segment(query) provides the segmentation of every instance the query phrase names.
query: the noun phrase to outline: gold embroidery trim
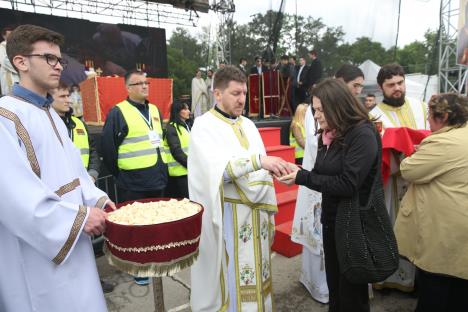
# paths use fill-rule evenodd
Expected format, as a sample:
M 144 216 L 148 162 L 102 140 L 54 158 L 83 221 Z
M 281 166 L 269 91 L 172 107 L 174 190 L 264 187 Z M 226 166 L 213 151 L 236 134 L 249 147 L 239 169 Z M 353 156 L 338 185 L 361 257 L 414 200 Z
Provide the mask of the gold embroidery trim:
M 274 187 L 274 186 L 273 182 L 269 181 L 251 181 L 253 182 L 248 182 L 248 186 L 256 186 L 260 185 L 265 186 L 269 186 Z
M 62 196 L 65 194 L 70 192 L 77 188 L 80 184 L 80 180 L 77 178 L 71 182 L 62 186 L 56 191 L 55 192 L 57 195 L 61 197 Z
M 103 246 L 103 251 L 109 263 L 122 271 L 137 277 L 160 276 L 166 276 L 171 275 L 191 266 L 199 256 L 199 249 L 191 253 L 175 259 L 165 262 L 153 262 L 141 263 L 122 259 L 114 255 L 108 248 L 105 243 Z
M 33 171 L 40 179 L 41 174 L 40 167 L 37 158 L 35 154 L 34 148 L 29 135 L 27 131 L 16 114 L 4 108 L 0 108 L 0 115 L 12 121 L 15 125 L 15 129 L 18 136 L 23 143 L 25 147 L 27 155 L 28 160 Z
M 171 242 L 167 244 L 161 245 L 154 245 L 143 247 L 121 247 L 110 242 L 106 236 L 105 238 L 107 243 L 113 248 L 121 252 L 135 252 L 139 253 L 151 251 L 155 251 L 162 250 L 179 247 L 194 244 L 198 242 L 200 238 L 200 236 L 197 237 L 193 239 L 176 242 Z
M 246 136 L 243 132 L 242 127 L 242 118 L 238 117 L 236 120 L 232 120 L 225 117 L 214 109 L 213 107 L 210 111 L 214 116 L 221 120 L 230 125 L 239 142 L 241 146 L 247 150 L 248 150 L 249 146 L 249 142 Z
M 46 107 L 43 108 L 43 109 L 46 113 L 50 121 L 54 131 L 61 145 L 63 146 L 63 143 L 58 131 L 52 117 L 48 108 Z
M 52 261 L 58 265 L 64 260 L 66 256 L 69 252 L 79 233 L 85 219 L 87 212 L 87 207 L 79 205 L 79 209 L 71 229 L 68 238 L 63 246 L 59 252 L 56 256 Z
M 95 206 L 96 207 L 100 208 L 104 208 L 105 203 L 109 200 L 109 198 L 105 196 L 102 196 L 97 202 Z

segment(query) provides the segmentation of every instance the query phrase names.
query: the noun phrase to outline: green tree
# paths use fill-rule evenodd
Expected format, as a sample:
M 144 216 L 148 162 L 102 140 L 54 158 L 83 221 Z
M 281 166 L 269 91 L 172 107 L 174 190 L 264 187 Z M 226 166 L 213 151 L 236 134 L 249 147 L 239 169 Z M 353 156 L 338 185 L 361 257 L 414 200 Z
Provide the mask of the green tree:
M 182 95 L 191 95 L 191 82 L 198 65 L 196 62 L 185 57 L 183 51 L 169 46 L 168 45 L 167 52 L 169 71 L 169 77 L 173 79 L 173 94 L 174 98 L 178 98 Z
M 172 48 L 177 49 L 181 51 L 184 57 L 189 59 L 197 64 L 197 66 L 204 66 L 206 63 L 202 56 L 203 55 L 202 50 L 202 46 L 197 40 L 197 39 L 190 35 L 186 29 L 179 27 L 177 27 L 170 37 L 169 42 L 169 46 Z

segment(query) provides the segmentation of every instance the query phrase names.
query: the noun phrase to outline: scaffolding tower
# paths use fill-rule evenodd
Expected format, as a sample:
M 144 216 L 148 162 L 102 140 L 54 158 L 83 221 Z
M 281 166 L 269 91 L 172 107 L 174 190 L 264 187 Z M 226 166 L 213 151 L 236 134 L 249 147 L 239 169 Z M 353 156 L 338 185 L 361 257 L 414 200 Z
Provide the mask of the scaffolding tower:
M 457 62 L 457 49 L 458 27 L 458 19 L 459 15 L 462 11 L 460 7 L 460 0 L 441 0 L 440 14 L 441 28 L 439 42 L 439 92 L 454 92 L 466 95 L 467 91 L 466 84 L 466 80 L 468 72 L 466 66 L 458 65 Z
M 232 63 L 231 56 L 231 32 L 233 25 L 233 16 L 235 9 L 234 0 L 221 0 L 217 1 L 215 0 L 212 6 L 211 5 L 211 10 L 217 13 L 218 19 L 218 30 L 216 36 L 216 47 L 217 53 L 216 58 L 216 62 L 217 66 L 222 60 L 230 64 Z

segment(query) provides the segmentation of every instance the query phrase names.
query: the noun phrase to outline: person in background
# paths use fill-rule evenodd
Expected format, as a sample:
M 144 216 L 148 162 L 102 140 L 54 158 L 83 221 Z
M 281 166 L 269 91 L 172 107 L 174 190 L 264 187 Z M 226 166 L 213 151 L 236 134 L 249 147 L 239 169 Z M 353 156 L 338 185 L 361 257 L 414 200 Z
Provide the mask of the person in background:
M 364 74 L 360 68 L 356 66 L 348 64 L 343 64 L 337 71 L 335 74 L 335 79 L 340 79 L 345 82 L 352 94 L 356 96 L 360 95 L 363 88 L 364 78 Z
M 370 93 L 368 94 L 367 94 L 365 99 L 365 103 L 364 103 L 367 109 L 370 111 L 377 105 L 376 100 L 376 98 L 374 94 Z
M 104 193 L 96 187 L 82 164 L 79 152 L 69 138 L 66 128 L 59 116 L 50 106 L 53 100 L 48 91 L 58 87 L 61 72 L 66 63 L 61 57 L 60 46 L 65 41 L 62 35 L 41 27 L 26 24 L 17 27 L 10 35 L 7 50 L 8 58 L 20 75 L 20 83 L 13 86 L 12 95 L 0 98 L 0 137 L 2 173 L 0 177 L 1 202 L 0 217 L 0 310 L 28 312 L 37 311 L 57 312 L 64 311 L 85 311 L 102 312 L 107 311 L 105 299 L 103 295 L 92 249 L 90 235 L 99 235 L 105 231 L 106 212 L 101 209 L 106 205 L 115 210 L 115 206 Z
M 73 114 L 76 117 L 81 118 L 83 115 L 83 110 L 82 99 L 80 90 L 79 86 L 75 84 L 76 85 L 72 85 L 70 95 L 70 99 L 72 104 Z
M 407 127 L 413 129 L 420 130 L 427 129 L 427 105 L 420 100 L 406 97 L 406 92 L 405 73 L 403 68 L 400 64 L 393 63 L 382 66 L 377 76 L 377 82 L 383 93 L 383 101 L 375 106 L 370 113 L 371 116 L 378 119 L 382 124 L 383 129 L 390 128 Z M 402 154 L 392 152 L 390 160 L 390 177 L 384 186 L 386 206 L 392 223 L 394 223 L 400 206 L 400 201 L 407 189 L 407 182 L 402 178 L 398 165 L 402 158 Z M 400 258 L 399 269 L 382 283 L 376 283 L 372 286 L 377 289 L 388 288 L 393 288 L 405 292 L 410 292 L 414 291 L 415 274 L 415 267 L 406 259 Z
M 167 164 L 168 168 L 169 176 L 166 196 L 174 198 L 189 198 L 187 176 L 187 159 L 189 151 L 190 135 L 190 127 L 188 121 L 190 117 L 190 111 L 187 103 L 180 101 L 174 101 L 171 107 L 170 120 L 166 127 L 164 143 Z
M 304 156 L 304 151 L 306 139 L 305 133 L 305 129 L 304 125 L 306 112 L 308 108 L 308 104 L 302 103 L 297 106 L 296 111 L 291 122 L 289 135 L 290 145 L 295 148 L 295 154 L 296 164 L 302 164 L 302 160 Z
M 95 183 L 99 175 L 101 161 L 97 152 L 94 140 L 89 136 L 89 132 L 86 124 L 81 120 L 73 115 L 73 110 L 71 106 L 69 87 L 60 80 L 59 85 L 56 89 L 51 89 L 50 92 L 53 98 L 52 108 L 56 111 L 64 123 L 67 129 L 69 137 L 80 152 L 83 165 L 92 179 Z M 114 287 L 111 283 L 106 282 L 101 279 L 101 285 L 104 293 L 109 293 L 113 291 Z
M 17 71 L 12 65 L 7 56 L 6 48 L 9 35 L 14 30 L 14 26 L 7 26 L 2 29 L 1 33 L 3 40 L 0 44 L 0 87 L 2 95 L 6 95 L 10 93 L 12 89 L 13 84 L 19 81 L 19 77 Z
M 208 104 L 209 100 L 208 96 L 208 92 L 205 81 L 203 80 L 201 71 L 197 69 L 196 75 L 192 80 L 191 88 L 192 102 L 192 109 L 194 113 L 194 117 L 196 118 L 202 115 L 209 110 Z
M 311 50 L 307 53 L 311 61 L 307 72 L 307 76 L 305 82 L 305 87 L 308 93 L 309 93 L 311 88 L 313 87 L 319 82 L 323 75 L 323 67 L 322 63 L 318 57 L 318 54 L 316 50 Z
M 410 260 L 418 269 L 418 302 L 415 312 L 468 311 L 468 237 L 468 214 L 467 210 L 468 196 L 468 126 L 468 97 L 453 93 L 434 95 L 429 102 L 428 120 L 432 133 L 421 142 L 415 153 L 403 160 L 400 165 L 400 171 L 403 178 L 410 183 L 408 190 L 402 200 L 395 225 L 395 232 L 400 254 Z
M 239 68 L 246 76 L 247 74 L 247 67 L 246 69 L 247 64 L 247 60 L 244 58 L 240 58 L 239 64 Z
M 377 162 L 378 152 L 378 135 L 366 109 L 349 90 L 345 83 L 337 79 L 326 79 L 318 84 L 312 91 L 312 100 L 316 118 L 320 127 L 319 134 L 318 151 L 314 168 L 310 171 L 296 167 L 292 173 L 278 179 L 289 186 L 293 184 L 302 185 L 322 193 L 322 206 L 321 221 L 323 228 L 323 247 L 324 251 L 326 276 L 329 292 L 329 311 L 333 312 L 342 311 L 370 311 L 367 283 L 363 284 L 355 284 L 348 281 L 340 271 L 335 240 L 335 223 L 338 204 L 344 198 L 350 198 L 359 191 L 361 201 L 366 203 L 375 175 Z
M 297 105 L 306 101 L 308 88 L 307 83 L 307 75 L 309 68 L 306 62 L 305 57 L 299 57 L 299 64 L 296 71 L 295 82 L 293 85 L 295 85 L 295 102 L 292 106 L 293 113 L 294 113 Z
M 214 99 L 212 87 L 213 81 L 213 77 L 214 73 L 212 69 L 209 69 L 207 72 L 207 76 L 205 80 L 206 88 L 207 88 L 208 100 L 208 107 L 210 110 L 213 106 L 214 104 Z
M 94 183 L 96 181 L 99 175 L 101 161 L 97 152 L 94 140 L 91 139 L 87 126 L 82 120 L 74 116 L 73 115 L 73 110 L 71 106 L 69 87 L 61 81 L 56 89 L 52 89 L 50 92 L 54 100 L 52 106 L 64 123 L 67 129 L 70 138 L 80 152 L 83 165 L 87 170 Z
M 107 168 L 116 178 L 119 202 L 129 201 L 150 198 L 163 198 L 168 178 L 167 166 L 164 162 L 165 158 L 164 151 L 162 147 L 163 129 L 161 115 L 157 106 L 147 101 L 149 83 L 144 73 L 137 71 L 129 71 L 124 78 L 128 94 L 128 98 L 111 109 L 107 117 L 102 133 L 102 152 L 103 160 Z M 135 282 L 139 285 L 149 285 L 149 278 L 135 278 Z

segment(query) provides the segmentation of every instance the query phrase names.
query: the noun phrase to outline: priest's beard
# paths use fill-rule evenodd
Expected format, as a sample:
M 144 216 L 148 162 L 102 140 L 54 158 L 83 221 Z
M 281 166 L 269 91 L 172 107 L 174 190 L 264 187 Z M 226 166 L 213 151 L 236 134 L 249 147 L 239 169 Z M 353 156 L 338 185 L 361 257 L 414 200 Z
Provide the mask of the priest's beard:
M 404 104 L 405 100 L 406 93 L 404 90 L 399 97 L 388 96 L 384 91 L 383 96 L 383 102 L 391 106 L 396 107 L 400 107 Z

